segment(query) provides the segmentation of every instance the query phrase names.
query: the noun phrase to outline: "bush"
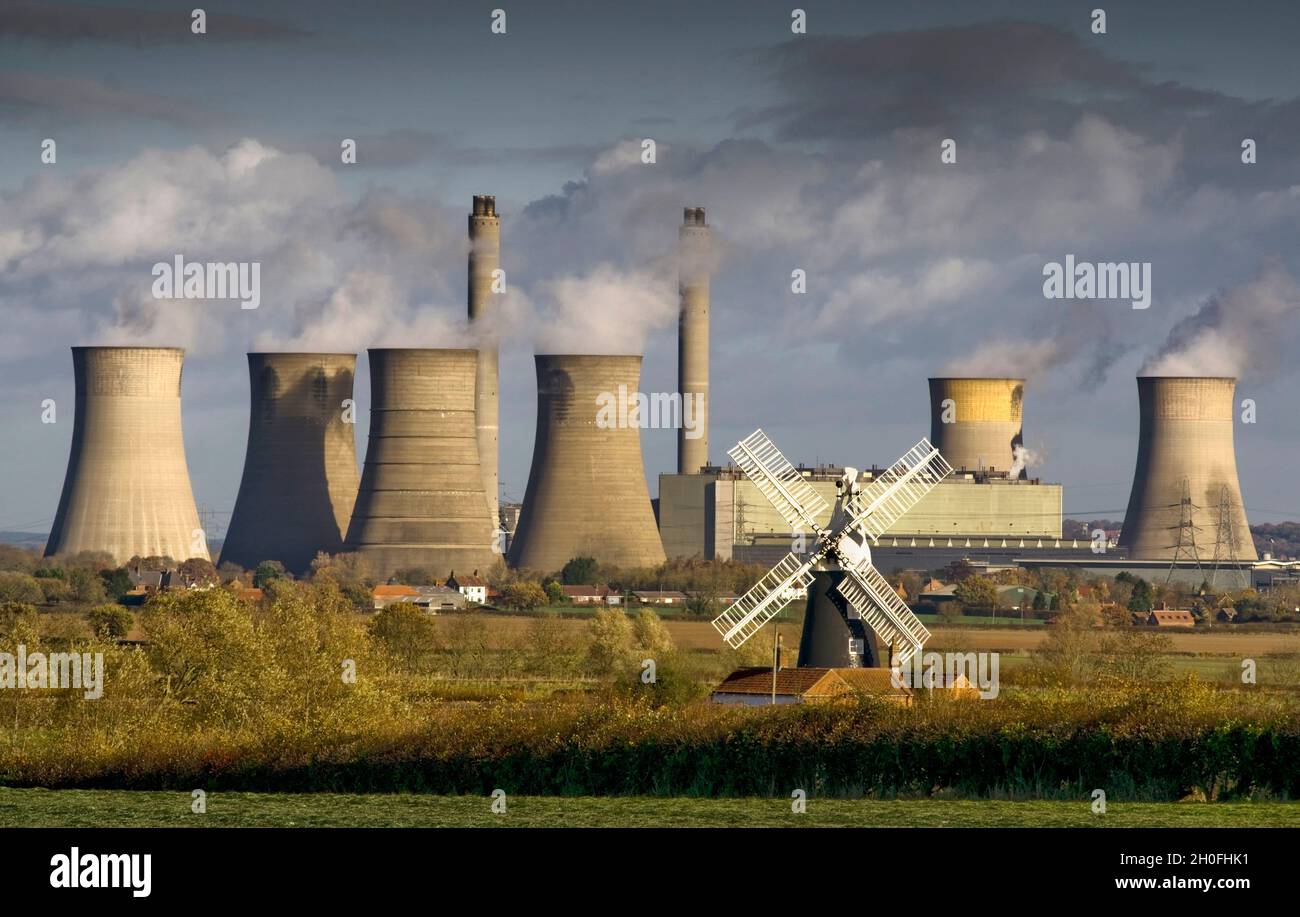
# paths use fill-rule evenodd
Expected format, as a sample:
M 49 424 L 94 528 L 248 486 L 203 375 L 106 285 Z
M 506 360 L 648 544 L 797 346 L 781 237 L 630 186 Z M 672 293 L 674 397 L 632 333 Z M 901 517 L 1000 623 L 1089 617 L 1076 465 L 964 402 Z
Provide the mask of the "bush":
M 93 608 L 86 612 L 86 618 L 93 634 L 102 639 L 118 639 L 126 637 L 134 625 L 134 617 L 131 612 L 119 605 L 106 605 Z
M 954 594 L 957 600 L 966 606 L 977 608 L 994 608 L 998 606 L 998 594 L 996 582 L 984 576 L 974 575 L 961 580 L 955 587 Z
M 549 597 L 536 582 L 522 581 L 506 584 L 501 590 L 501 604 L 507 608 L 515 610 L 528 610 L 547 603 Z
M 38 578 L 36 580 L 43 594 L 43 600 L 45 604 L 56 604 L 72 599 L 74 592 L 73 588 L 68 582 L 61 578 Z
M 597 610 L 588 627 L 591 642 L 588 651 L 588 663 L 592 671 L 599 676 L 623 675 L 632 667 L 634 652 L 634 638 L 631 623 L 622 609 L 605 607 Z
M 253 574 L 252 583 L 254 588 L 265 589 L 272 581 L 289 578 L 283 563 L 275 560 L 265 560 L 258 564 Z
M 110 599 L 119 600 L 131 591 L 133 586 L 128 570 L 124 567 L 102 570 L 99 575 L 103 585 L 103 590 Z
M 589 556 L 580 556 L 571 559 L 565 564 L 560 575 L 563 585 L 598 585 L 599 568 L 595 559 Z
M 422 671 L 424 659 L 437 649 L 437 632 L 435 622 L 428 612 L 410 603 L 398 602 L 390 605 L 378 612 L 369 625 L 370 633 L 395 657 L 400 661 L 402 667 L 409 672 Z
M 72 600 L 82 604 L 91 605 L 104 602 L 107 597 L 104 581 L 99 575 L 88 569 L 79 567 L 68 570 L 67 580 L 72 591 Z
M 41 586 L 41 581 L 25 573 L 0 571 L 0 602 L 12 602 L 28 604 L 42 604 L 45 600 L 45 593 Z

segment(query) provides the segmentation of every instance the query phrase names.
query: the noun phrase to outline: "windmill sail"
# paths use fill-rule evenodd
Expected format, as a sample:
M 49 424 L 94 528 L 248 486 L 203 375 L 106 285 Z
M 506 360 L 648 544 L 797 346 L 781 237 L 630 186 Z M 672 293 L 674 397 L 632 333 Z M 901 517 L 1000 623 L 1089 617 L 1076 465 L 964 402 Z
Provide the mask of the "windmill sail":
M 852 498 L 846 511 L 850 517 L 849 528 L 860 527 L 874 542 L 950 473 L 954 470 L 926 438 L 921 441 Z
M 845 569 L 845 578 L 838 584 L 837 589 L 866 623 L 885 643 L 899 648 L 895 663 L 900 667 L 906 665 L 914 653 L 919 652 L 931 634 L 873 565 L 866 563 L 854 568 Z
M 732 459 L 768 499 L 793 530 L 809 529 L 816 533 L 821 531 L 817 520 L 828 511 L 829 505 L 777 448 L 762 430 L 758 429 L 727 453 Z
M 791 598 L 791 593 L 805 591 L 813 579 L 809 563 L 801 561 L 795 554 L 788 554 L 737 601 L 711 623 L 733 649 L 739 647 L 768 621 L 782 610 Z

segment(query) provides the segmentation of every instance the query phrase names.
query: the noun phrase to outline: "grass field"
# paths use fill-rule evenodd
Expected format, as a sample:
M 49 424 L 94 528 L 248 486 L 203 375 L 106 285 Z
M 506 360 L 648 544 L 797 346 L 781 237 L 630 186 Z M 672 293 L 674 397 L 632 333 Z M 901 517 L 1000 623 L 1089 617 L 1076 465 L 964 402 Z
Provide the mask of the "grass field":
M 1300 827 L 1300 803 L 1110 803 L 1106 815 L 1093 815 L 1089 801 L 845 800 L 808 800 L 805 814 L 792 814 L 790 801 L 779 799 L 714 799 L 638 797 L 508 797 L 505 814 L 492 814 L 490 799 L 479 797 L 380 795 L 213 793 L 206 798 L 207 813 L 194 814 L 189 794 L 173 792 L 14 789 L 0 788 L 0 827 L 722 827 Z

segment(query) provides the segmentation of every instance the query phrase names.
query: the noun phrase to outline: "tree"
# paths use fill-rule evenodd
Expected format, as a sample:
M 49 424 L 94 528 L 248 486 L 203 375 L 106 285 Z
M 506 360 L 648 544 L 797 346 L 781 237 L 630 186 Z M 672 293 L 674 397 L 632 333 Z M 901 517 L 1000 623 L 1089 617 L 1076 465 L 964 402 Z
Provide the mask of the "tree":
M 297 584 L 288 579 L 275 582 L 264 603 L 253 609 L 226 589 L 165 591 L 152 598 L 138 617 L 149 641 L 142 657 L 149 662 L 160 710 L 173 710 L 190 726 L 216 726 L 294 747 L 306 741 L 344 741 L 388 713 L 390 692 L 376 675 L 383 667 L 361 618 L 348 608 L 334 589 Z
M 11 601 L 0 601 L 0 634 L 10 636 L 19 631 L 29 629 L 34 631 L 37 624 L 38 614 L 36 607 L 30 604 Z
M 1095 624 L 1097 609 L 1093 606 L 1074 606 L 1058 615 L 1049 626 L 1047 636 L 1031 655 L 1033 667 L 1051 681 L 1060 684 L 1076 684 L 1085 680 L 1091 671 L 1099 641 Z
M 1045 597 L 1045 593 L 1041 590 L 1036 590 L 1031 606 L 1033 610 L 1039 611 L 1047 609 L 1048 602 Z
M 36 580 L 44 595 L 44 603 L 53 604 L 66 601 L 72 598 L 73 594 L 72 586 L 62 578 L 37 578 Z
M 67 574 L 67 580 L 72 592 L 71 597 L 74 602 L 90 605 L 102 603 L 108 598 L 103 579 L 92 571 L 84 568 L 71 568 Z
M 287 578 L 287 571 L 283 564 L 276 560 L 263 560 L 256 568 L 253 574 L 252 584 L 254 588 L 264 589 L 274 580 Z
M 554 580 L 549 580 L 545 586 L 545 591 L 548 603 L 554 605 L 561 605 L 565 603 L 567 598 L 560 583 Z
M 1138 579 L 1132 585 L 1132 592 L 1127 606 L 1130 611 L 1141 614 L 1148 613 L 1152 610 L 1153 595 L 1150 585 L 1145 579 Z
M 34 605 L 43 603 L 45 599 L 45 593 L 41 586 L 41 581 L 25 573 L 13 572 L 0 572 L 0 602 L 14 602 Z
M 589 556 L 579 556 L 571 559 L 565 564 L 560 574 L 562 583 L 566 585 L 598 585 L 599 568 L 595 559 Z
M 118 639 L 126 637 L 134 624 L 134 616 L 125 608 L 119 605 L 102 605 L 91 609 L 86 612 L 86 619 L 93 633 L 101 639 Z
M 251 585 L 251 578 L 247 571 L 238 565 L 230 561 L 223 561 L 217 569 L 220 581 L 223 585 L 227 585 L 233 582 L 237 582 L 243 585 Z
M 984 608 L 995 608 L 998 604 L 998 593 L 996 585 L 993 581 L 983 576 L 971 576 L 957 583 L 953 593 L 961 603 L 969 607 Z
M 694 615 L 705 617 L 714 617 L 720 611 L 718 598 L 716 594 L 709 591 L 699 591 L 689 595 L 685 606 L 687 611 Z
M 658 616 L 648 608 L 642 608 L 632 622 L 633 638 L 638 646 L 653 657 L 664 657 L 673 650 L 673 642 L 668 630 Z
M 537 583 L 529 581 L 521 581 L 505 585 L 501 590 L 501 602 L 505 607 L 516 610 L 528 610 L 547 603 L 548 596 Z
M 407 672 L 420 671 L 422 660 L 437 648 L 437 634 L 435 620 L 424 610 L 408 602 L 396 602 L 378 612 L 370 623 L 370 632 L 399 662 Z
M 220 581 L 215 567 L 210 560 L 196 557 L 187 559 L 179 564 L 177 570 L 184 583 L 198 585 L 215 585 Z
M 1169 669 L 1168 655 L 1174 647 L 1170 636 L 1144 628 L 1127 628 L 1103 639 L 1100 646 L 1100 668 L 1107 674 L 1130 681 L 1147 683 L 1159 680 L 1167 676 Z
M 580 659 L 570 623 L 565 621 L 555 611 L 543 610 L 531 618 L 526 628 L 519 636 L 517 646 L 519 659 L 523 662 L 526 673 L 553 676 L 574 674 L 577 670 Z
M 598 675 L 607 676 L 627 671 L 632 661 L 634 636 L 631 623 L 621 608 L 602 608 L 597 611 L 589 624 L 590 642 L 588 653 L 588 660 L 593 671 Z
M 112 569 L 107 569 L 100 571 L 99 575 L 102 581 L 104 590 L 108 598 L 115 600 L 119 600 L 133 589 L 133 585 L 129 572 L 124 566 Z

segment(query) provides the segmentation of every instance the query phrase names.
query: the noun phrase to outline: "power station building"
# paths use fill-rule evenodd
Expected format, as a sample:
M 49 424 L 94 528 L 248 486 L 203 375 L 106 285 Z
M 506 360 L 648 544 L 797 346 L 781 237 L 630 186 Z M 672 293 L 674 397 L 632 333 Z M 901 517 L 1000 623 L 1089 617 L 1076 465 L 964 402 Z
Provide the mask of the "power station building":
M 192 558 L 210 559 L 191 487 L 182 432 L 181 391 L 184 350 L 177 348 L 113 347 L 74 347 L 75 415 L 70 456 L 57 512 L 45 552 L 46 556 L 84 552 L 108 552 L 119 565 L 136 556 L 170 557 L 177 562 Z
M 960 548 L 971 538 L 977 550 L 990 538 L 997 548 L 1004 539 L 1058 542 L 1062 538 L 1062 485 L 1009 477 L 1007 473 L 958 471 L 937 486 L 891 528 L 885 540 L 892 545 L 894 538 L 931 540 L 938 539 L 942 545 L 955 538 Z M 755 485 L 735 467 L 712 468 L 698 475 L 660 475 L 659 520 L 665 550 L 669 557 L 699 556 L 712 559 L 751 559 L 756 545 L 764 558 L 770 553 L 766 546 L 783 546 L 783 553 L 790 550 L 791 535 L 789 526 Z M 843 468 L 824 466 L 797 469 L 829 507 L 818 524 L 827 525 L 836 496 L 836 482 L 843 475 Z M 863 484 L 868 483 L 883 471 L 877 467 L 859 473 Z
M 248 358 L 251 401 L 247 449 L 242 480 L 220 558 L 250 570 L 264 560 L 278 560 L 296 576 L 308 571 L 317 552 L 340 553 L 357 495 L 359 482 L 353 423 L 344 415 L 352 411 L 356 354 L 300 353 L 249 353 Z
M 345 550 L 367 557 L 376 576 L 385 579 L 399 569 L 422 568 L 444 576 L 454 570 L 488 569 L 500 555 L 484 489 L 475 412 L 477 353 L 473 350 L 419 349 L 370 349 L 372 398 L 369 437 L 358 496 L 345 540 Z
M 538 392 L 536 437 L 525 498 L 509 556 L 513 566 L 548 572 L 559 570 L 572 557 L 589 556 L 603 564 L 628 568 L 653 566 L 664 562 L 665 556 L 648 493 L 641 448 L 639 425 L 601 408 L 621 391 L 638 392 L 642 357 L 638 355 L 539 355 L 535 356 Z
M 1078 544 L 1062 543 L 1063 493 L 1062 486 L 1029 478 L 1016 452 L 1023 444 L 1024 380 L 1012 378 L 931 378 L 930 383 L 931 441 L 957 471 L 934 488 L 892 528 L 873 552 L 900 555 L 902 565 L 934 570 L 964 555 L 1006 555 L 1029 550 L 1077 555 Z M 735 467 L 711 467 L 697 474 L 660 475 L 659 521 L 666 554 L 671 557 L 698 556 L 711 559 L 777 560 L 791 550 L 791 529 L 754 484 Z M 836 483 L 844 472 L 840 466 L 799 467 L 799 471 L 829 507 L 818 524 L 826 525 L 836 501 Z M 864 486 L 883 471 L 875 467 L 859 474 Z

